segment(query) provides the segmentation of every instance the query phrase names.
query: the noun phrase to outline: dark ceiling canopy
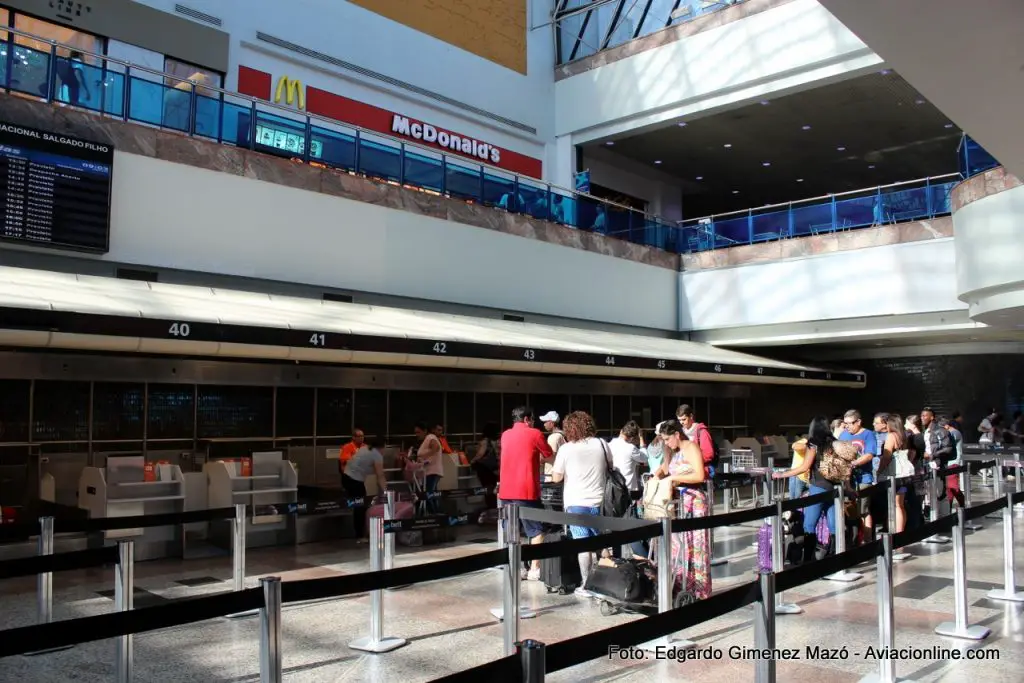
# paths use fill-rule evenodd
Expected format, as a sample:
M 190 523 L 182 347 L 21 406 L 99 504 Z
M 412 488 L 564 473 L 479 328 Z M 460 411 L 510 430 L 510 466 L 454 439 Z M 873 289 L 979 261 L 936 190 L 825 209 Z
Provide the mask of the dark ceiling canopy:
M 614 140 L 611 147 L 605 141 L 594 143 L 681 179 L 684 217 L 696 217 L 955 172 L 957 168 L 956 150 L 962 133 L 900 76 L 886 69 L 840 82 L 692 120 L 675 121 L 661 129 Z

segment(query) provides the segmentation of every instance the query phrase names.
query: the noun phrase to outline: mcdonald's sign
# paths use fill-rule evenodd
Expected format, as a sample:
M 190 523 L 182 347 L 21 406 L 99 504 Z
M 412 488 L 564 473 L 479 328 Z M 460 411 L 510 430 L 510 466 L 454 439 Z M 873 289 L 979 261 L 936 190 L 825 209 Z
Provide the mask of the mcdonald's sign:
M 274 102 L 280 103 L 283 95 L 285 96 L 285 103 L 290 106 L 296 103 L 299 109 L 305 109 L 305 97 L 304 86 L 301 80 L 291 78 L 287 76 L 281 76 L 276 87 L 274 98 Z

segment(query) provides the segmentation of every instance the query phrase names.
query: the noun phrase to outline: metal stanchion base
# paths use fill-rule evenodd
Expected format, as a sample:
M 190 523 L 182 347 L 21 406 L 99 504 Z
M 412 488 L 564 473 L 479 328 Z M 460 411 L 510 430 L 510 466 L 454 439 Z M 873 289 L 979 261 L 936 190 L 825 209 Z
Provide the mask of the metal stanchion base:
M 986 519 L 997 520 L 1001 520 L 1002 518 L 1002 514 L 1001 512 L 997 512 L 992 514 L 988 515 L 985 516 Z
M 978 625 L 968 625 L 963 631 L 959 630 L 954 622 L 943 622 L 936 627 L 934 632 L 939 635 L 977 641 L 982 640 L 989 636 L 991 632 L 989 628 Z
M 826 580 L 846 583 L 856 581 L 864 577 L 863 575 L 855 572 L 848 572 L 844 570 L 828 576 L 822 577 Z
M 947 544 L 951 542 L 951 538 L 940 535 L 935 535 L 924 540 L 924 543 L 933 544 Z
M 672 636 L 665 636 L 639 645 L 640 648 L 646 651 L 655 652 L 660 648 L 680 650 L 688 650 L 697 647 L 697 642 L 684 639 L 676 639 Z
M 904 561 L 913 557 L 912 553 L 904 552 L 897 552 L 892 554 L 892 560 L 895 562 L 900 561 Z
M 794 615 L 803 613 L 802 608 L 798 605 L 791 603 L 779 603 L 775 605 L 775 614 L 780 615 Z
M 533 618 L 537 615 L 528 608 L 521 605 L 520 608 L 519 619 L 528 619 Z M 499 621 L 503 621 L 504 614 L 503 607 L 499 607 L 489 610 L 493 617 Z
M 246 618 L 258 616 L 260 612 L 259 608 L 258 609 L 252 610 L 227 615 L 223 618 L 230 619 Z
M 67 645 L 65 646 L 57 647 L 24 653 L 23 656 L 30 657 L 43 655 L 55 652 L 67 650 L 72 649 L 75 645 Z
M 391 637 L 385 637 L 378 641 L 368 636 L 351 641 L 348 645 L 348 648 L 373 653 L 383 653 L 392 651 L 407 644 L 406 639 Z
M 861 678 L 858 683 L 888 683 L 886 679 L 876 673 L 873 673 Z M 904 678 L 896 677 L 898 678 L 892 679 L 895 683 L 916 683 L 911 679 Z
M 1013 591 L 1009 592 L 1003 589 L 996 589 L 988 592 L 986 596 L 990 599 L 994 600 L 1014 602 L 1024 602 L 1024 592 Z
M 711 560 L 710 565 L 711 567 L 721 566 L 726 564 L 730 561 L 728 559 L 720 558 L 716 558 Z
M 983 526 L 979 524 L 975 524 L 972 520 L 965 523 L 964 528 L 965 530 L 976 531 L 983 529 Z

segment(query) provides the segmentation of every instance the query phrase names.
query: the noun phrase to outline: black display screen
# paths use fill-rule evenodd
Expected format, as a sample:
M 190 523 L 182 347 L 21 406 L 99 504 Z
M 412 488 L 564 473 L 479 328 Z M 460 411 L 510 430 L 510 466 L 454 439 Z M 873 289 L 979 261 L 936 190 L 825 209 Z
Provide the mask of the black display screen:
M 0 121 L 0 196 L 3 208 L 0 239 L 36 246 L 64 248 L 105 253 L 109 248 L 111 177 L 114 151 L 110 145 L 88 141 L 62 134 L 43 131 Z

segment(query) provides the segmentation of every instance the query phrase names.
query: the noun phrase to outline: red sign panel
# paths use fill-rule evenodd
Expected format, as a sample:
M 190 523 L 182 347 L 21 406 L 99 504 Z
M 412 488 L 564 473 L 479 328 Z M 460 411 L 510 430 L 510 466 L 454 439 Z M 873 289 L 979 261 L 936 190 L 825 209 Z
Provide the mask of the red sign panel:
M 530 177 L 540 178 L 542 174 L 541 160 L 506 149 L 371 105 L 354 100 L 318 88 L 306 86 L 305 107 L 307 112 L 391 136 L 408 139 L 422 145 L 435 148 Z M 238 89 L 240 93 L 266 100 L 271 100 L 272 80 L 271 74 L 239 65 Z

